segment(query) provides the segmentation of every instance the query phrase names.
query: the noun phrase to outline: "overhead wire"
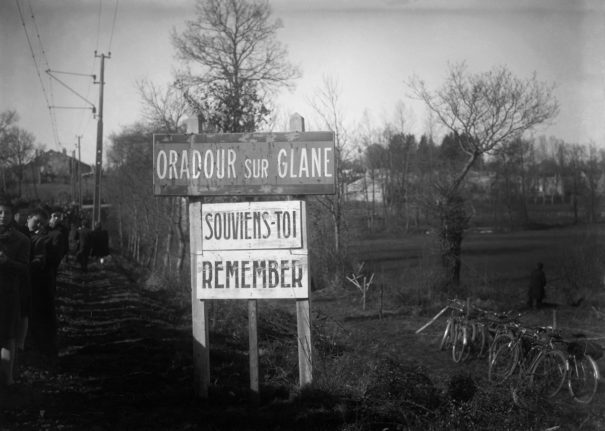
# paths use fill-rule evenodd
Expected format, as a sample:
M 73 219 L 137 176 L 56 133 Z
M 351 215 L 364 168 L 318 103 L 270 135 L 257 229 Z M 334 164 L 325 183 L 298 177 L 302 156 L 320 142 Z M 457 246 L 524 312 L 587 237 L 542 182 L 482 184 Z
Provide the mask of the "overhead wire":
M 111 49 L 115 27 L 118 12 L 119 0 L 115 0 L 113 19 L 110 36 L 108 50 L 109 53 L 111 53 Z
M 99 0 L 98 18 L 97 21 L 97 38 L 95 47 L 95 51 L 98 51 L 99 47 L 100 35 L 100 30 L 102 11 L 102 0 Z
M 47 71 L 50 67 L 46 53 L 35 17 L 32 5 L 30 0 L 28 0 L 28 4 L 30 13 L 31 20 L 32 20 L 38 43 L 40 50 L 41 56 L 45 64 Z M 58 124 L 55 111 L 52 108 L 55 104 L 53 88 L 51 80 L 49 76 L 48 83 L 48 87 L 49 97 L 51 105 L 49 107 L 50 114 L 54 129 L 56 130 L 55 143 L 60 147 L 61 143 L 60 138 L 58 131 Z
M 19 0 L 15 0 L 21 21 L 25 34 L 29 49 L 33 59 L 37 75 L 39 79 L 41 85 L 44 98 L 46 103 L 49 110 L 49 114 L 51 119 L 51 125 L 56 145 L 59 145 L 59 142 L 57 126 L 55 121 L 53 121 L 53 115 L 51 107 L 51 104 L 49 100 L 49 96 L 45 87 L 40 71 L 40 67 L 38 63 L 28 30 L 25 21 L 22 9 Z
M 49 111 L 55 144 L 60 147 L 60 141 L 56 115 L 52 108 L 64 108 L 55 106 L 52 82 L 51 78 L 56 80 L 71 91 L 75 91 L 49 72 L 48 89 L 45 85 L 41 72 L 41 62 L 37 57 L 25 20 L 23 12 L 19 0 L 15 0 L 33 60 L 36 68 L 36 72 L 40 81 L 44 97 Z M 36 20 L 32 5 L 30 0 L 28 0 L 29 11 L 38 43 L 41 56 L 47 71 L 51 70 Z M 103 9 L 103 0 L 99 0 L 97 16 L 97 26 L 95 48 L 95 52 L 99 50 L 101 39 L 101 28 Z M 108 46 L 108 52 L 111 52 L 116 25 L 119 7 L 119 0 L 115 0 L 110 34 Z M 77 134 L 82 135 L 84 130 L 88 128 L 91 117 L 87 115 L 83 117 L 84 113 L 81 113 L 79 124 L 77 128 L 80 132 Z M 89 82 L 85 97 L 76 94 L 90 104 L 88 100 L 93 82 Z M 96 56 L 92 60 L 90 77 L 94 75 Z M 84 75 L 86 74 L 70 73 L 74 75 Z M 87 119 L 86 124 L 84 124 L 84 119 Z
M 84 116 L 84 112 L 82 112 L 79 119 L 78 124 L 76 136 L 80 136 L 84 135 L 84 130 L 86 130 L 90 124 L 91 118 L 89 115 Z M 97 15 L 97 26 L 96 33 L 95 52 L 99 50 L 100 34 L 102 11 L 102 0 L 99 0 L 99 5 Z M 91 66 L 91 71 L 90 75 L 94 75 L 96 59 L 93 55 Z M 92 81 L 87 85 L 86 95 L 86 99 L 90 98 L 89 97 L 93 82 Z M 84 124 L 84 119 L 86 121 Z

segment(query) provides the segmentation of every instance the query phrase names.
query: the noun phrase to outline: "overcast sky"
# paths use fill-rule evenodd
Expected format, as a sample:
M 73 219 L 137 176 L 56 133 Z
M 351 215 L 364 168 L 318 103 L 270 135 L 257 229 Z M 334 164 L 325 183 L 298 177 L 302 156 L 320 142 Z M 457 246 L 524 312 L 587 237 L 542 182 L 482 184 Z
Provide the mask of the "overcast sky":
M 282 19 L 284 26 L 277 35 L 289 49 L 289 59 L 301 68 L 303 74 L 292 93 L 285 92 L 277 102 L 284 116 L 296 111 L 307 117 L 312 116 L 306 100 L 321 83 L 323 76 L 331 76 L 340 82 L 345 115 L 351 128 L 357 126 L 365 110 L 377 126 L 392 118 L 395 106 L 401 100 L 407 105 L 412 118 L 411 131 L 420 135 L 425 129 L 425 111 L 409 98 L 405 82 L 413 75 L 419 76 L 434 88 L 444 80 L 448 63 L 465 61 L 471 71 L 484 71 L 499 65 L 507 65 L 517 76 L 525 78 L 536 72 L 539 79 L 557 84 L 556 94 L 561 106 L 560 114 L 551 126 L 538 129 L 535 134 L 553 135 L 571 142 L 587 143 L 592 141 L 605 148 L 605 1 L 507 0 L 334 0 L 330 1 L 296 0 L 271 0 L 274 16 Z M 77 135 L 82 135 L 83 161 L 93 162 L 96 142 L 96 123 L 89 110 L 53 109 L 56 135 L 38 73 L 46 89 L 46 97 L 51 105 L 80 107 L 88 105 L 45 73 L 45 69 L 98 75 L 99 63 L 93 52 L 111 53 L 111 59 L 106 61 L 104 133 L 105 137 L 140 119 L 140 102 L 134 85 L 137 80 L 146 78 L 158 84 L 168 83 L 178 65 L 170 39 L 171 29 L 183 29 L 185 19 L 192 18 L 194 0 L 2 0 L 0 4 L 0 111 L 16 109 L 21 117 L 20 126 L 32 132 L 48 148 L 73 150 Z M 98 85 L 93 85 L 90 77 L 60 74 L 56 76 L 93 104 L 98 104 Z M 21 9 L 38 68 L 32 57 L 17 4 Z

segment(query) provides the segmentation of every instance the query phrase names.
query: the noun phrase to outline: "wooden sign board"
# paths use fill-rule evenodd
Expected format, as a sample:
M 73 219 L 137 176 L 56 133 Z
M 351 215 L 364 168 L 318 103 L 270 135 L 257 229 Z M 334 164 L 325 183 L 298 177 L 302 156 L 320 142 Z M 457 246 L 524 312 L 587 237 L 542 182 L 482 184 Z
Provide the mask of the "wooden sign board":
M 305 213 L 302 201 L 279 201 L 277 202 L 246 202 L 207 204 L 202 204 L 202 252 L 222 250 L 300 249 L 307 246 L 303 242 L 303 236 L 306 226 Z
M 253 250 L 221 251 L 210 251 L 198 254 L 196 267 L 197 275 L 197 298 L 201 300 L 214 299 L 297 299 L 308 298 L 308 254 L 306 249 L 298 250 L 272 250 L 261 253 Z
M 180 135 L 174 134 L 154 135 L 153 142 L 154 172 L 154 195 L 206 196 L 211 195 L 276 195 L 335 194 L 335 152 L 333 132 L 281 132 L 277 133 L 253 133 Z

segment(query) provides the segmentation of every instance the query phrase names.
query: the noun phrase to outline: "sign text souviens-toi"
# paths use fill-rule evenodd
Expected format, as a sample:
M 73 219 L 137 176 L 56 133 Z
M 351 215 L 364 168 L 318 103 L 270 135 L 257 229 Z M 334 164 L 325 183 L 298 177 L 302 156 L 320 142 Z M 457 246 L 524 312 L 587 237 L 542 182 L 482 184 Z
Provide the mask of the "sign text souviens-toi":
M 197 256 L 197 299 L 267 299 L 290 298 L 308 298 L 308 259 L 306 250 L 297 253 L 281 250 L 262 254 L 252 251 L 208 252 Z
M 303 242 L 306 225 L 305 214 L 305 203 L 301 201 L 279 201 L 275 202 L 243 202 L 202 204 L 202 252 L 213 250 L 299 249 L 307 246 Z
M 335 180 L 335 165 L 334 136 L 332 132 L 312 132 L 300 133 L 217 134 L 207 135 L 154 135 L 154 194 L 159 195 L 227 195 L 232 194 L 249 195 L 272 194 L 334 194 Z

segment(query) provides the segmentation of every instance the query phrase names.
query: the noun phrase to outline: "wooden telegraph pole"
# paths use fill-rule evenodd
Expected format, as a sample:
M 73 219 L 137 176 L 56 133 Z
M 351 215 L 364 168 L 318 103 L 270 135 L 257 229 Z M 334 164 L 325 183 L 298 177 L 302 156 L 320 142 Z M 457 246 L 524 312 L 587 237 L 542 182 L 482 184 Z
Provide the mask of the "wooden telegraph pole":
M 83 201 L 82 200 L 82 183 L 81 160 L 81 135 L 78 135 L 77 138 L 78 139 L 77 146 L 77 165 L 75 170 L 76 174 L 77 186 L 78 206 L 81 210 Z
M 111 53 L 107 55 L 103 54 L 97 55 L 95 50 L 95 57 L 100 57 L 100 79 L 97 83 L 100 85 L 99 90 L 99 103 L 97 115 L 97 134 L 96 151 L 95 174 L 94 194 L 93 203 L 93 212 L 92 223 L 101 222 L 101 184 L 102 163 L 103 141 L 103 102 L 104 78 L 104 63 L 106 58 L 110 58 Z

